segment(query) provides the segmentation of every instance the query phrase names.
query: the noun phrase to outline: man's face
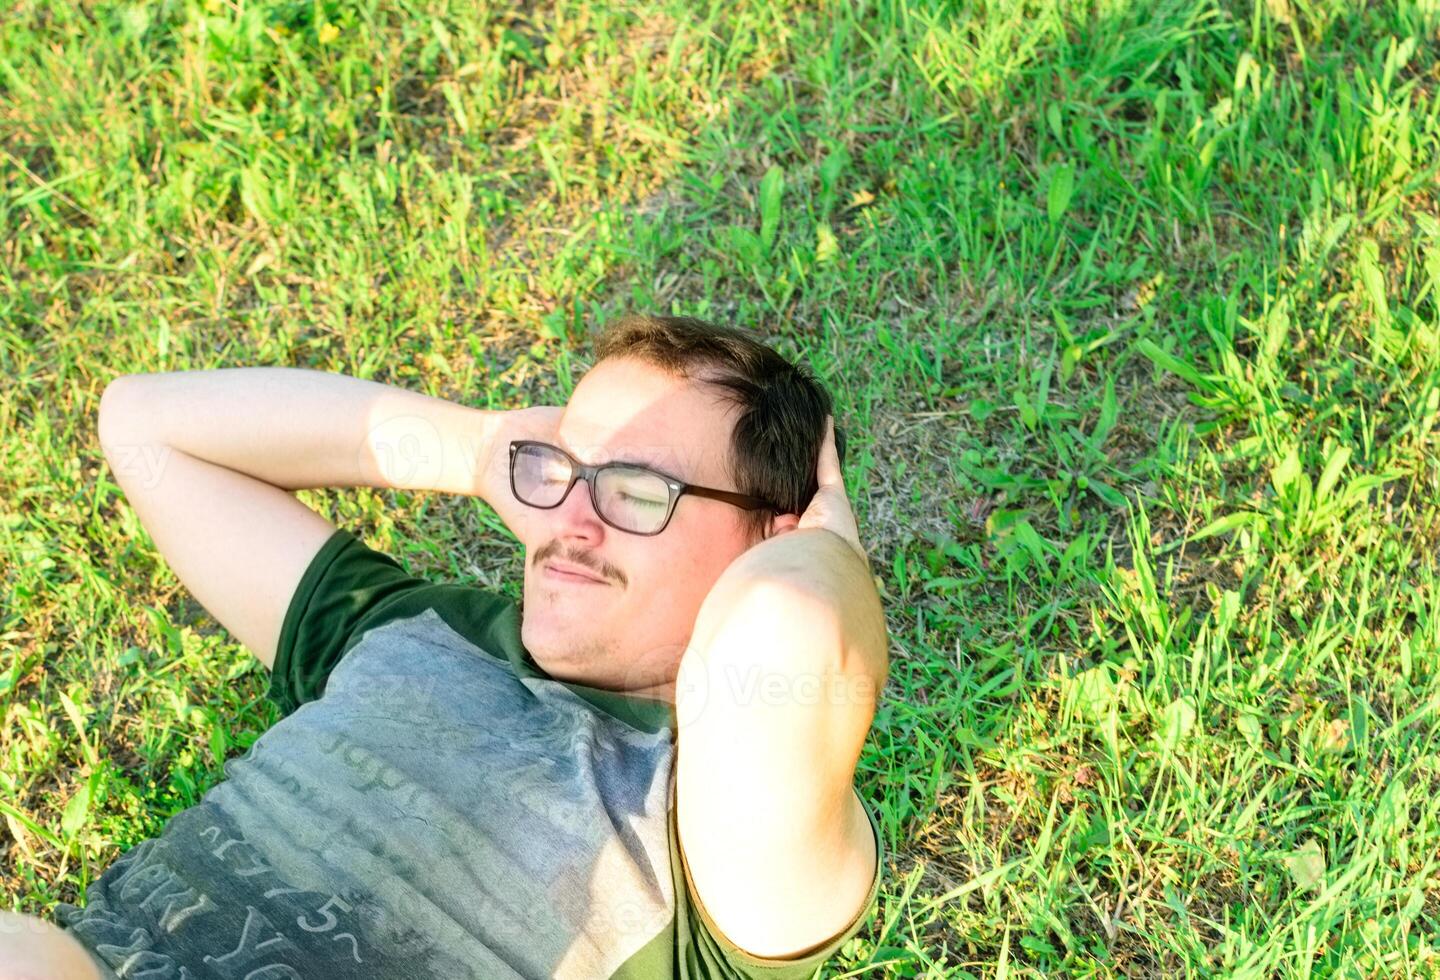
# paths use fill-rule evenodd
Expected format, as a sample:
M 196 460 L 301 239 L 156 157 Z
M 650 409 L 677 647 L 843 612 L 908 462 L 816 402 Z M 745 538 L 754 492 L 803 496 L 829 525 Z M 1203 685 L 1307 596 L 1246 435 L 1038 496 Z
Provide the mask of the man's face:
M 529 509 L 518 532 L 526 551 L 521 641 L 538 664 L 553 677 L 596 687 L 630 691 L 673 700 L 673 681 L 702 601 L 723 570 L 751 544 L 741 519 L 746 512 L 728 503 L 688 494 L 680 497 L 666 529 L 654 536 L 633 535 L 604 524 L 595 512 L 586 482 L 580 479 L 554 510 Z M 555 442 L 585 464 L 600 464 L 616 460 L 642 463 L 691 484 L 737 491 L 727 469 L 734 410 L 706 387 L 635 359 L 622 357 L 603 360 L 581 379 L 566 406 Z M 598 583 L 555 574 L 554 562 L 569 564 L 603 579 Z

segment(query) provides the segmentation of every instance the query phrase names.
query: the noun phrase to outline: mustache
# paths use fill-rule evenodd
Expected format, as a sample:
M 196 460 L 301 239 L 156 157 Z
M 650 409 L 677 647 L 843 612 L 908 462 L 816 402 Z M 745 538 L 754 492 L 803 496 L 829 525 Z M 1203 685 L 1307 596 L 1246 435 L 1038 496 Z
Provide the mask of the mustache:
M 628 585 L 628 579 L 622 571 L 611 563 L 596 558 L 587 553 L 563 551 L 560 539 L 553 539 L 535 552 L 530 560 L 533 566 L 538 567 L 550 558 L 556 558 L 581 567 L 605 579 L 617 582 L 623 586 Z

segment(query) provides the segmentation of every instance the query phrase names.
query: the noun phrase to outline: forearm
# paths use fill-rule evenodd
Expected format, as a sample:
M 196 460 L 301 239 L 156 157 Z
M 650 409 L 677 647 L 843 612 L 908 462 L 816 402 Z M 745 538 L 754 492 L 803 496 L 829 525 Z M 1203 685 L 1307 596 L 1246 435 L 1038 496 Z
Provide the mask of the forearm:
M 294 368 L 246 367 L 121 376 L 108 385 L 101 403 L 100 437 L 118 470 L 140 471 L 158 464 L 164 447 L 252 476 L 285 490 L 358 486 L 478 494 L 494 506 L 504 462 L 496 460 L 495 437 L 505 413 L 475 409 L 411 391 L 340 374 Z

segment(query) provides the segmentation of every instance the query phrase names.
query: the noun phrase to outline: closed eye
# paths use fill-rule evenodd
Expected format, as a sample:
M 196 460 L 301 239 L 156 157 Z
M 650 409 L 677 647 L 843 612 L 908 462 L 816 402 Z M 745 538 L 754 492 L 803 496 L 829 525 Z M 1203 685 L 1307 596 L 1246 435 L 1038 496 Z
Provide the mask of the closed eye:
M 667 501 L 644 497 L 638 497 L 627 493 L 621 492 L 620 496 L 627 502 L 643 507 L 662 508 L 666 505 Z

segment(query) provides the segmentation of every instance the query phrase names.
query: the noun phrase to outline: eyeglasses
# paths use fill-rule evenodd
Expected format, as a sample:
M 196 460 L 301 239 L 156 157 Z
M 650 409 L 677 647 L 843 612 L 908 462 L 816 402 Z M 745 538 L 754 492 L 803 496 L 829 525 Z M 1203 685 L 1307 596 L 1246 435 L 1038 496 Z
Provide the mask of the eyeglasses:
M 604 523 L 619 530 L 640 535 L 657 535 L 667 526 L 679 497 L 686 493 L 723 501 L 747 510 L 778 509 L 766 501 L 743 494 L 689 484 L 649 468 L 617 462 L 588 467 L 561 448 L 541 442 L 525 440 L 510 442 L 510 479 L 513 495 L 521 502 L 540 509 L 554 509 L 564 501 L 577 480 L 585 479 L 597 515 Z

